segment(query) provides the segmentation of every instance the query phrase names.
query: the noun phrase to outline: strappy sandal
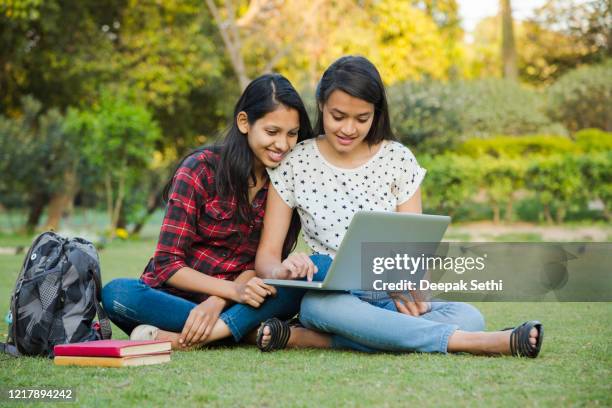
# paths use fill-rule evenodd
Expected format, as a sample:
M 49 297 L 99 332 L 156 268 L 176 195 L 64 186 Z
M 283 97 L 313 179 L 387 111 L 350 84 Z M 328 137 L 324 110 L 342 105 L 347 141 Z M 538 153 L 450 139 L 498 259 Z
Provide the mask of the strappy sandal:
M 285 348 L 289 339 L 291 331 L 290 325 L 286 322 L 282 321 L 277 318 L 270 318 L 261 324 L 257 332 L 256 343 L 258 348 L 263 352 L 268 352 Z M 263 337 L 263 331 L 266 326 L 270 328 L 270 340 L 265 347 L 262 343 Z
M 543 340 L 544 331 L 543 330 L 543 324 L 538 321 L 528 321 L 515 328 L 513 327 L 504 329 L 501 331 L 509 330 L 513 330 L 510 337 L 510 347 L 512 356 L 521 357 L 536 358 L 540 351 Z M 536 328 L 538 332 L 538 338 L 535 346 L 532 346 L 529 340 L 530 336 L 529 335 L 532 328 Z

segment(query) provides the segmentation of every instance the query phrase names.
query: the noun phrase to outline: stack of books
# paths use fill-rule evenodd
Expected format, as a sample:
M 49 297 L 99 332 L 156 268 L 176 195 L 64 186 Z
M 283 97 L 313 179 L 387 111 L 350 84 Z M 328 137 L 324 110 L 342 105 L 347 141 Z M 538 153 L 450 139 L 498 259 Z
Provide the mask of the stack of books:
M 54 365 L 61 365 L 92 366 L 109 367 L 119 367 L 147 365 L 165 363 L 170 361 L 171 351 L 171 343 L 167 341 L 98 340 L 89 342 L 57 345 L 54 348 Z

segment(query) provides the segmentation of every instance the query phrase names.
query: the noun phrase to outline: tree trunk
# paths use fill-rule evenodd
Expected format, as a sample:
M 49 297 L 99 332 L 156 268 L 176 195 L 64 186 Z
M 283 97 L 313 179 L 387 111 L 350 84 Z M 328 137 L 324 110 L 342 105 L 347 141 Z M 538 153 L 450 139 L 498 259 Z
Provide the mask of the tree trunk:
M 76 171 L 76 167 L 67 171 L 64 175 L 64 187 L 59 191 L 52 195 L 49 204 L 47 220 L 45 226 L 45 230 L 58 230 L 62 217 L 70 211 L 76 195 L 78 191 L 78 181 Z
M 496 205 L 493 205 L 493 221 L 496 225 L 500 223 L 500 207 L 498 204 L 494 204 Z
M 558 207 L 556 211 L 556 222 L 559 224 L 563 223 L 564 220 L 567 212 L 565 208 L 561 207 Z
M 147 205 L 147 209 L 146 214 L 142 217 L 135 223 L 131 232 L 131 235 L 138 235 L 141 231 L 145 224 L 158 207 L 162 204 L 162 190 L 156 190 L 149 195 Z
M 117 228 L 127 229 L 127 220 L 125 212 L 125 207 L 126 206 L 122 205 L 119 211 L 119 214 L 117 222 Z
M 548 204 L 544 205 L 544 212 L 545 218 L 548 224 L 554 224 L 553 219 L 551 215 L 550 208 Z
M 233 0 L 226 0 L 227 16 L 227 20 L 223 20 L 220 12 L 217 6 L 213 0 L 206 0 L 207 6 L 214 18 L 231 61 L 232 67 L 239 81 L 242 90 L 245 89 L 250 81 L 246 72 L 246 68 L 242 54 L 242 43 L 235 18 L 235 12 Z
M 515 81 L 518 77 L 517 60 L 517 55 L 513 27 L 512 12 L 510 0 L 500 0 L 500 5 L 502 24 L 502 53 L 503 75 L 504 77 Z
M 113 202 L 112 181 L 110 172 L 107 172 L 105 176 L 105 184 L 106 202 L 108 222 L 112 224 L 113 208 Z M 114 231 L 111 231 L 111 235 L 114 236 Z
M 124 160 L 122 167 L 119 173 L 118 188 L 116 199 L 112 207 L 111 222 L 111 238 L 114 238 L 116 235 L 116 231 L 119 219 L 120 212 L 122 207 L 125 194 L 125 187 L 127 174 L 127 169 L 126 160 Z
M 510 198 L 506 205 L 505 222 L 507 223 L 511 223 L 513 219 L 513 200 L 511 199 Z
M 48 197 L 44 194 L 41 193 L 34 196 L 30 203 L 28 218 L 24 227 L 26 232 L 29 234 L 33 233 L 36 229 L 38 225 L 43 212 L 47 204 Z

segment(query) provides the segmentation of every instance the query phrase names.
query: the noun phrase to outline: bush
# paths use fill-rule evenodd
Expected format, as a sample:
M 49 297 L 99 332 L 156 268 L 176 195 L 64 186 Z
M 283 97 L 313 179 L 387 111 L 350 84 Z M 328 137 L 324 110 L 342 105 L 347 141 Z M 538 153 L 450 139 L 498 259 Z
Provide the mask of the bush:
M 584 189 L 584 179 L 581 174 L 579 161 L 574 155 L 557 155 L 535 159 L 531 162 L 526 174 L 526 183 L 528 188 L 535 192 L 544 209 L 544 217 L 548 223 L 561 223 L 564 219 L 567 211 L 577 209 L 586 203 L 586 195 Z M 555 214 L 554 221 L 552 214 L 554 210 Z
M 578 146 L 579 146 L 581 151 L 590 153 L 593 152 L 607 152 L 612 151 L 612 132 L 606 132 L 599 129 L 590 128 L 581 130 L 575 133 L 574 137 Z
M 603 211 L 604 216 L 608 221 L 612 220 L 612 149 L 608 151 L 594 154 L 583 155 L 577 160 L 580 171 L 583 176 L 584 188 L 589 199 L 594 200 L 601 200 L 604 206 Z
M 463 136 L 488 137 L 501 134 L 516 135 L 535 133 L 545 133 L 555 129 L 562 132 L 561 128 L 555 126 L 544 113 L 542 96 L 538 92 L 521 86 L 513 81 L 498 79 L 486 79 L 474 81 L 454 83 L 453 90 L 456 105 L 461 112 L 462 132 Z
M 534 136 L 498 136 L 487 139 L 471 139 L 464 142 L 458 146 L 457 151 L 460 154 L 464 154 L 473 157 L 489 156 L 497 158 L 503 157 L 512 158 L 518 158 L 533 155 L 539 155 L 548 156 L 561 153 L 573 153 L 578 151 L 579 147 L 569 138 L 561 136 L 532 135 Z
M 477 160 L 482 175 L 481 179 L 480 186 L 486 192 L 488 203 L 493 211 L 493 222 L 499 223 L 501 216 L 501 207 L 505 206 L 505 220 L 508 222 L 512 221 L 513 213 L 513 206 L 516 198 L 515 196 L 516 192 L 524 187 L 525 177 L 525 164 L 523 160 L 519 159 L 495 159 L 484 156 Z
M 553 123 L 545 114 L 542 97 L 538 92 L 525 88 L 514 82 L 500 79 L 487 79 L 472 81 L 462 81 L 446 84 L 435 82 L 413 83 L 409 82 L 397 84 L 389 88 L 389 96 L 392 126 L 394 131 L 403 143 L 413 146 L 418 146 L 421 151 L 433 153 L 451 149 L 464 138 L 469 137 L 487 138 L 499 134 L 515 135 L 533 133 L 552 133 L 565 135 L 566 131 L 561 125 Z
M 388 94 L 392 130 L 403 143 L 413 146 L 418 146 L 421 152 L 440 152 L 451 148 L 462 132 L 462 127 L 459 110 L 454 102 L 451 86 L 438 82 L 408 82 L 389 87 Z
M 610 115 L 610 108 L 612 100 L 612 60 L 608 60 L 606 63 L 598 65 L 579 68 L 566 74 L 548 88 L 547 95 L 548 103 L 547 112 L 552 119 L 563 123 L 571 131 L 587 128 L 599 128 L 612 132 L 612 115 Z
M 423 201 L 426 208 L 426 212 L 444 214 L 454 216 L 457 212 L 461 205 L 469 201 L 478 191 L 478 182 L 480 177 L 478 164 L 472 159 L 468 157 L 451 154 L 437 155 L 435 158 L 427 157 L 422 158 L 420 162 L 428 171 L 423 184 Z

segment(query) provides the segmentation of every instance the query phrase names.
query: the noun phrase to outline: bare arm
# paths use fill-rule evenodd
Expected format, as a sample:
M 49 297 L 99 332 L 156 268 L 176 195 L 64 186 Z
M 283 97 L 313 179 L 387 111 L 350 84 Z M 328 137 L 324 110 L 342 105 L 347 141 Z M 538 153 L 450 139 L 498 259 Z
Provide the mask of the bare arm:
M 293 279 L 305 277 L 311 282 L 313 274 L 317 272 L 317 268 L 306 254 L 300 253 L 293 253 L 284 260 L 282 260 L 282 251 L 284 242 L 289 229 L 293 210 L 284 202 L 272 185 L 269 187 L 263 229 L 256 257 L 255 268 L 258 276 L 262 278 L 283 279 Z
M 182 267 L 167 280 L 168 284 L 178 289 L 186 291 L 205 294 L 218 297 L 228 301 L 239 302 L 239 290 L 238 285 L 247 283 L 255 275 L 254 271 L 250 270 L 245 271 L 238 276 L 234 281 L 230 281 L 216 278 L 206 275 L 188 267 Z
M 236 301 L 237 295 L 236 283 L 231 281 L 220 279 L 206 275 L 188 267 L 183 267 L 171 276 L 166 283 L 178 289 L 190 292 L 200 293 Z
M 419 214 L 422 213 L 422 208 L 421 191 L 419 187 L 411 198 L 397 206 L 397 212 L 415 213 Z
M 269 187 L 267 200 L 262 233 L 256 256 L 255 267 L 257 275 L 262 278 L 286 279 L 286 276 L 280 276 L 282 257 L 282 248 L 291 222 L 292 210 L 281 198 L 272 184 Z

